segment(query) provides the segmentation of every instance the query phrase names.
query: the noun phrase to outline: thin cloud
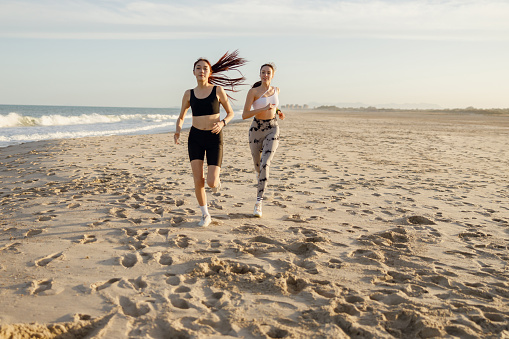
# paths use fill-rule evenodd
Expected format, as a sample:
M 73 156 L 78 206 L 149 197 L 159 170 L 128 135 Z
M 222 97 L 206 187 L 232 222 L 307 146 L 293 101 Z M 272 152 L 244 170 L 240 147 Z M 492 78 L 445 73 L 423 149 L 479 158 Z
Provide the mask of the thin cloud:
M 48 0 L 33 1 L 5 0 L 0 5 L 0 37 L 19 38 L 92 39 L 171 39 L 240 36 L 261 36 L 266 35 L 344 37 L 386 38 L 405 39 L 426 39 L 509 40 L 509 22 L 506 15 L 509 11 L 509 3 L 495 0 L 399 1 L 366 0 L 362 1 L 320 1 L 284 0 L 270 3 L 255 1 L 217 1 L 213 3 L 180 1 L 169 3 L 154 1 L 90 1 L 78 0 L 61 2 Z

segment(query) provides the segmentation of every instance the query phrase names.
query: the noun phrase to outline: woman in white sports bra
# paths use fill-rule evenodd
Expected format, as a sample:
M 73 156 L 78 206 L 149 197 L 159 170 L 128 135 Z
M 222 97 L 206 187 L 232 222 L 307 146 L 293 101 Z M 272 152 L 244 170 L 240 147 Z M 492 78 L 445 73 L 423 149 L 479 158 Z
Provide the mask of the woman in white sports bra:
M 279 115 L 279 119 L 284 119 L 284 115 L 277 107 L 279 103 L 278 97 L 280 88 L 269 86 L 274 75 L 275 69 L 274 64 L 263 64 L 260 70 L 260 76 L 261 80 L 254 84 L 247 95 L 243 113 L 243 119 L 254 118 L 249 131 L 249 143 L 258 180 L 257 200 L 254 209 L 254 215 L 258 217 L 262 217 L 262 202 L 269 174 L 269 169 L 271 161 L 277 149 L 279 142 L 279 126 L 275 115 Z

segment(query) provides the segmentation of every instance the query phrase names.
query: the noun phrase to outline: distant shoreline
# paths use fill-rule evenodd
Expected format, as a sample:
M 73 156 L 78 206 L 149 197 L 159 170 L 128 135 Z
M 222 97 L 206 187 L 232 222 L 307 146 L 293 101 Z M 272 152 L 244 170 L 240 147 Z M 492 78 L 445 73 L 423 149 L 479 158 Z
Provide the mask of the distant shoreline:
M 356 108 L 352 107 L 322 106 L 312 108 L 282 108 L 283 111 L 308 112 L 338 113 L 406 113 L 449 114 L 454 115 L 459 114 L 499 116 L 502 117 L 509 116 L 509 108 L 499 109 L 500 108 L 486 109 L 468 108 L 460 109 L 462 108 L 448 109 L 407 109 L 387 108 L 365 107 Z
M 465 108 L 445 109 L 403 109 L 387 108 L 365 107 L 356 108 L 350 107 L 324 106 L 320 106 L 315 108 L 312 110 L 321 111 L 330 111 L 353 112 L 413 112 L 436 113 L 455 113 L 478 114 L 501 115 L 509 115 L 509 108 L 503 108 L 481 109 L 470 107 Z

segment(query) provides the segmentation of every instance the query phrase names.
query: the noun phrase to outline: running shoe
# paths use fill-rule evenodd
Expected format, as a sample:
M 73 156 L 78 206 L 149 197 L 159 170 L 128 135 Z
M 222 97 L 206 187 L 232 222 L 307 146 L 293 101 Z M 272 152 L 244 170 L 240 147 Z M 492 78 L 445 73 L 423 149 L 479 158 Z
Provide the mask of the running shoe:
M 262 217 L 262 202 L 257 202 L 254 207 L 254 211 L 253 215 L 260 218 Z
M 203 227 L 207 227 L 211 222 L 211 216 L 207 214 L 208 215 L 202 215 L 202 217 L 199 223 L 198 222 L 198 226 Z

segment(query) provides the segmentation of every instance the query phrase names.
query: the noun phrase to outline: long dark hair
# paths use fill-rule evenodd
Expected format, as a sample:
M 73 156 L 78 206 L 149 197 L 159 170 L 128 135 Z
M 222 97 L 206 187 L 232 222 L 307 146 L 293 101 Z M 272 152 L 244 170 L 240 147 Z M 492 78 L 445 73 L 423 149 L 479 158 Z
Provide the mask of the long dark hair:
M 208 79 L 208 82 L 211 84 L 218 85 L 224 87 L 226 91 L 235 92 L 239 92 L 236 88 L 237 86 L 242 85 L 245 80 L 245 78 L 238 68 L 246 64 L 247 60 L 238 56 L 238 50 L 236 50 L 231 53 L 227 52 L 212 66 L 206 58 L 200 58 L 195 62 L 193 66 L 193 71 L 196 66 L 198 62 L 202 61 L 206 62 L 209 66 L 211 70 L 211 74 Z M 231 78 L 227 76 L 219 74 L 230 70 L 234 70 L 240 73 L 241 77 Z M 230 99 L 234 100 L 231 96 L 227 94 Z
M 260 68 L 260 73 L 263 68 L 263 67 L 267 66 L 271 68 L 274 74 L 275 70 L 275 65 L 272 63 L 265 63 L 267 64 L 263 64 Z M 253 84 L 252 88 L 255 88 L 261 86 L 262 82 L 260 81 L 258 81 L 254 84 Z

